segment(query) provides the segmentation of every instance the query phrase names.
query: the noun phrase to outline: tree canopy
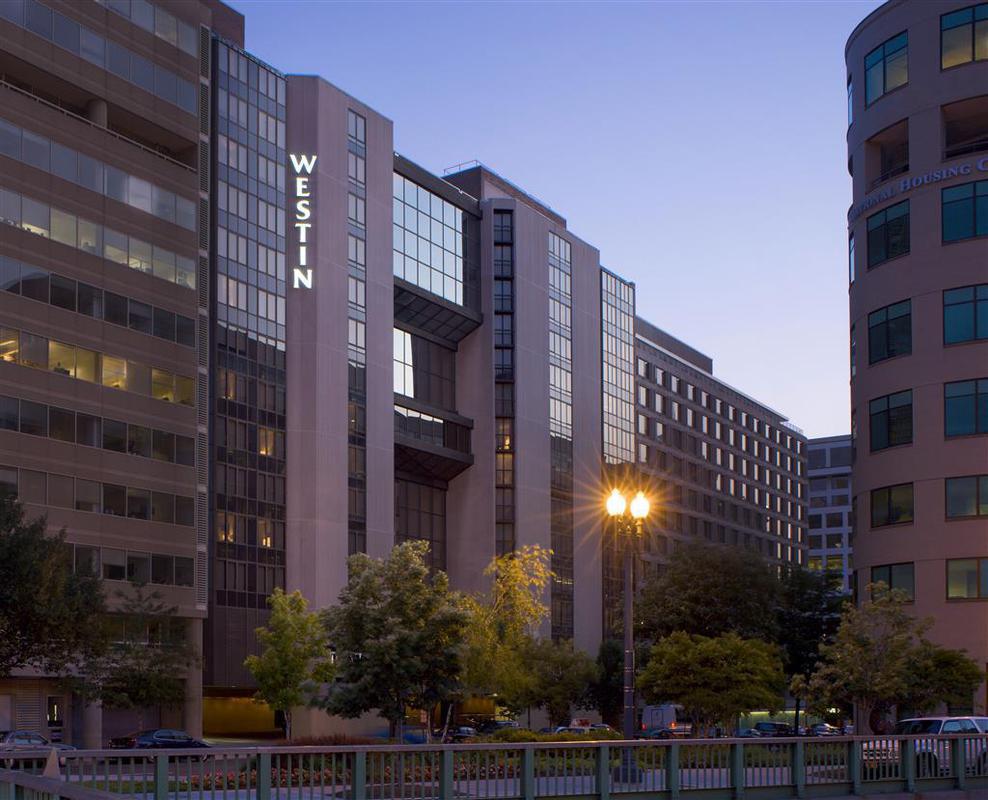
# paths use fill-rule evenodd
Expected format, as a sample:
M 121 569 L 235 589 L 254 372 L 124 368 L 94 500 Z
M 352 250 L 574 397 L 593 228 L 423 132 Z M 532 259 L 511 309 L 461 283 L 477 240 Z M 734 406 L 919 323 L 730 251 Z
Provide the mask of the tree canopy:
M 597 676 L 597 669 L 591 657 L 581 650 L 575 648 L 570 640 L 555 641 L 543 639 L 533 643 L 530 654 L 535 674 L 535 690 L 532 704 L 545 710 L 553 724 L 564 725 L 569 723 L 572 707 L 587 708 L 592 706 L 591 687 Z
M 665 571 L 654 576 L 646 582 L 636 605 L 637 629 L 643 637 L 655 641 L 676 631 L 710 637 L 732 632 L 745 639 L 776 640 L 778 631 L 777 609 L 781 587 L 775 573 L 765 560 L 756 554 L 736 547 L 693 543 L 675 550 Z
M 284 714 L 287 739 L 291 737 L 292 709 L 305 703 L 316 691 L 317 685 L 329 681 L 333 674 L 331 655 L 326 638 L 326 632 L 317 613 L 308 611 L 308 603 L 298 590 L 287 595 L 281 588 L 276 588 L 268 600 L 271 613 L 267 626 L 255 629 L 261 653 L 248 656 L 244 664 L 258 685 L 255 699 L 266 702 L 271 708 Z
M 670 702 L 681 704 L 693 722 L 695 731 L 722 724 L 732 727 L 739 715 L 758 709 L 776 710 L 782 706 L 784 685 L 781 657 L 777 646 L 758 640 L 744 639 L 733 633 L 712 637 L 686 634 L 680 631 L 663 638 L 653 646 L 650 659 L 637 683 L 647 702 L 656 704 Z
M 22 505 L 13 496 L 0 496 L 0 679 L 16 668 L 33 668 L 55 674 L 61 673 L 79 661 L 95 656 L 106 646 L 100 623 L 104 610 L 104 599 L 98 577 L 84 570 L 74 572 L 71 549 L 64 545 L 64 531 L 54 536 L 46 534 L 47 521 L 45 516 L 26 521 Z
M 409 540 L 396 546 L 383 561 L 358 553 L 349 559 L 349 577 L 337 604 L 323 611 L 322 618 L 329 642 L 336 652 L 336 679 L 315 703 L 329 712 L 351 718 L 376 708 L 400 738 L 403 734 L 403 722 L 408 709 L 430 709 L 457 696 L 463 664 L 463 641 L 469 618 L 463 598 L 450 590 L 447 576 L 442 571 L 431 574 L 425 560 L 428 543 Z

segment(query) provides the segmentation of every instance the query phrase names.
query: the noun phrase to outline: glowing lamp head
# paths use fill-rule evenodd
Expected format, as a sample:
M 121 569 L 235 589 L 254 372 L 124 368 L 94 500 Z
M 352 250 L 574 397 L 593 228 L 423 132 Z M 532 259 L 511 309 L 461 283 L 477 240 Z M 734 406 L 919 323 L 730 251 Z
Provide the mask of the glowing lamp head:
M 615 488 L 608 497 L 606 503 L 606 509 L 608 514 L 613 517 L 623 515 L 627 506 L 626 500 L 619 490 Z
M 650 504 L 643 492 L 639 491 L 631 502 L 630 509 L 632 516 L 636 519 L 643 519 L 648 516 L 650 508 Z

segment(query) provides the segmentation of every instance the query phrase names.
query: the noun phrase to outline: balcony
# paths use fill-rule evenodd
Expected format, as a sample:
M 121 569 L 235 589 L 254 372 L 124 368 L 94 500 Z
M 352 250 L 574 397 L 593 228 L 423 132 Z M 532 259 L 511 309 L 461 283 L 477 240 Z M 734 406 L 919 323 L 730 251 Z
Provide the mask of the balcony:
M 471 437 L 472 421 L 451 412 L 440 411 L 423 405 L 407 397 L 396 394 L 394 407 L 395 425 L 395 470 L 446 481 L 451 479 L 472 465 L 474 460 L 471 451 Z

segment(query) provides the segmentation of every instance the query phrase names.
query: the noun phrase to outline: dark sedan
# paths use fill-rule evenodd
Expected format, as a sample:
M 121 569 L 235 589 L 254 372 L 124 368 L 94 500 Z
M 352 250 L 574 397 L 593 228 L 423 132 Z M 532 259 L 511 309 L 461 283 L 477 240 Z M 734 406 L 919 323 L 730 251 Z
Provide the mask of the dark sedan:
M 183 731 L 168 729 L 153 729 L 110 739 L 110 748 L 121 749 L 173 749 L 206 748 L 210 746 L 206 743 L 189 735 Z

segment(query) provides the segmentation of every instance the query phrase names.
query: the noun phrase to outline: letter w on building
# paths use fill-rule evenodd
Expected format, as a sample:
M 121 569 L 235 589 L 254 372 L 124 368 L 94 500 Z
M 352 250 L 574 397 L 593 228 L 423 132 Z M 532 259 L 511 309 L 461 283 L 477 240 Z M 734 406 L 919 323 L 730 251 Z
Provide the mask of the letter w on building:
M 318 155 L 304 155 L 298 156 L 294 154 L 290 154 L 290 158 L 296 173 L 300 174 L 304 171 L 307 175 L 311 173 L 317 159 Z

